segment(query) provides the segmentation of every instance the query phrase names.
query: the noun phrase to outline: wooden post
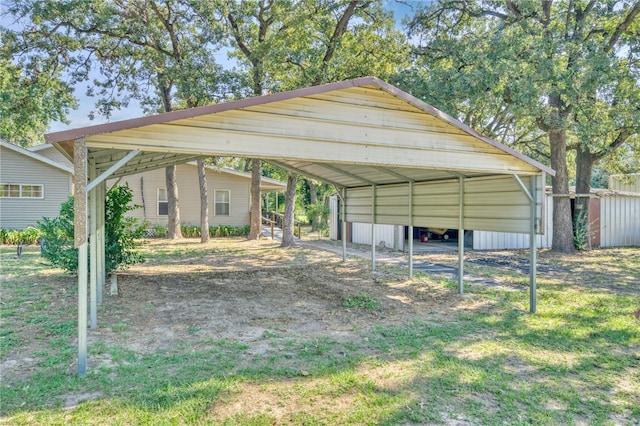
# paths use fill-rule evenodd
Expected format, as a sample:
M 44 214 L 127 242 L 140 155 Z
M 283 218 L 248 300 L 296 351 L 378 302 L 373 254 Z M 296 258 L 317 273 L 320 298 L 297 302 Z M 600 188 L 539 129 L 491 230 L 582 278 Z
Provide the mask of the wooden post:
M 87 150 L 84 138 L 81 138 L 74 141 L 74 245 L 78 250 L 78 358 L 77 367 L 78 375 L 85 375 L 87 368 L 87 271 L 88 267 L 87 220 L 87 193 L 86 189 L 87 181 Z
M 298 237 L 301 241 L 301 225 L 302 224 L 298 223 Z

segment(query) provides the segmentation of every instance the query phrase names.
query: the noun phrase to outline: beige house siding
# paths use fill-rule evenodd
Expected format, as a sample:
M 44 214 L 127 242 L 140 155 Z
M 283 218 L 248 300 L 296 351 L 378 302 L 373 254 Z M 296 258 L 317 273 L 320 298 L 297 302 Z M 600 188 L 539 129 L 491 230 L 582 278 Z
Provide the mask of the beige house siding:
M 250 179 L 222 172 L 217 172 L 207 168 L 206 174 L 207 178 L 209 206 L 209 220 L 210 226 L 226 225 L 235 226 L 249 225 Z M 131 215 L 139 219 L 148 221 L 153 224 L 167 225 L 167 215 L 158 215 L 158 189 L 165 188 L 165 169 L 159 169 L 143 173 L 128 176 L 120 180 L 120 184 L 128 183 L 134 194 L 133 203 L 144 207 L 132 211 Z M 200 225 L 200 200 L 199 185 L 196 166 L 189 164 L 177 165 L 176 175 L 177 179 L 181 223 L 191 225 Z M 230 216 L 215 216 L 214 195 L 216 190 L 230 190 Z M 116 181 L 109 181 L 109 187 Z
M 44 217 L 53 217 L 58 216 L 61 203 L 67 199 L 72 189 L 72 177 L 70 173 L 4 147 L 0 147 L 0 182 L 6 184 L 32 184 L 43 185 L 43 199 L 17 198 L 0 198 L 0 227 L 10 229 L 21 229 L 34 225 Z
M 73 168 L 73 163 L 69 160 L 58 150 L 54 146 L 50 144 L 45 144 L 30 148 L 30 152 L 34 152 L 58 163 L 65 165 L 65 166 Z

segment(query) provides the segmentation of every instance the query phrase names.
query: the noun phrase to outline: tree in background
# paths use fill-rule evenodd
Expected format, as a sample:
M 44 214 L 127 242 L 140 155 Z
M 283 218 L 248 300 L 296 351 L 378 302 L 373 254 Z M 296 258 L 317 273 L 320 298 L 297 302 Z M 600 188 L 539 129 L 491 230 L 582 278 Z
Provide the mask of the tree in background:
M 136 99 L 147 113 L 165 112 L 228 98 L 234 82 L 233 73 L 225 73 L 215 61 L 213 53 L 220 48 L 219 40 L 205 38 L 200 17 L 187 2 L 125 1 L 94 1 L 70 0 L 51 2 L 32 1 L 10 2 L 6 10 L 16 18 L 28 22 L 22 31 L 11 33 L 15 42 L 11 52 L 14 59 L 20 55 L 30 56 L 34 50 L 55 61 L 69 73 L 73 85 L 91 79 L 87 93 L 97 97 L 97 112 L 107 117 L 116 109 L 126 107 L 131 99 Z M 169 210 L 168 219 L 168 238 L 181 238 L 178 195 L 174 167 L 166 167 L 166 184 Z M 204 179 L 204 165 L 199 162 L 199 178 Z M 213 36 L 220 33 L 210 31 L 206 34 Z M 207 203 L 204 193 L 203 204 Z M 19 46 L 26 46 L 23 52 Z
M 61 67 L 53 61 L 36 55 L 32 55 L 19 61 L 12 61 L 11 46 L 18 48 L 16 39 L 3 30 L 0 36 L 0 92 L 0 138 L 11 143 L 25 147 L 37 145 L 44 142 L 43 136 L 48 128 L 51 121 L 65 121 L 70 108 L 75 108 L 77 104 L 73 94 L 73 89 L 61 79 Z
M 639 118 L 638 95 L 638 16 L 640 3 L 623 1 L 603 2 L 546 1 L 532 2 L 493 1 L 471 2 L 443 0 L 434 2 L 417 13 L 410 25 L 412 37 L 421 39 L 415 51 L 422 67 L 405 78 L 405 82 L 419 82 L 411 91 L 494 137 L 513 145 L 523 143 L 520 149 L 548 156 L 550 165 L 557 172 L 552 182 L 554 196 L 554 213 L 553 249 L 562 252 L 573 252 L 573 228 L 569 192 L 568 151 L 577 151 L 579 191 L 588 191 L 592 164 L 637 140 Z M 588 222 L 588 213 L 580 220 Z

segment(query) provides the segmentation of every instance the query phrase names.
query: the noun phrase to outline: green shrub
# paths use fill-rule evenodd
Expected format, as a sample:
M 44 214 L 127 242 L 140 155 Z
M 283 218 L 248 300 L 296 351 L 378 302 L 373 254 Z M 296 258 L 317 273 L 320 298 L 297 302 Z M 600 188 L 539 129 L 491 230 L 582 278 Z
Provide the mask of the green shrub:
M 39 244 L 41 237 L 41 231 L 37 228 L 31 226 L 21 230 L 16 230 L 10 229 L 0 228 L 0 243 L 5 244 L 17 244 L 21 242 L 24 244 Z
M 168 235 L 168 230 L 167 226 L 163 225 L 154 225 L 150 227 L 147 227 L 147 236 L 157 238 L 164 238 Z
M 113 187 L 107 194 L 105 206 L 105 269 L 109 272 L 143 261 L 143 256 L 134 250 L 140 246 L 139 238 L 143 237 L 145 232 L 144 225 L 138 223 L 137 219 L 125 216 L 126 213 L 138 207 L 131 204 L 133 198 L 131 189 L 127 185 Z M 52 264 L 72 273 L 76 272 L 78 267 L 77 251 L 74 247 L 74 221 L 73 198 L 71 195 L 68 200 L 62 204 L 59 217 L 53 218 L 44 218 L 40 223 L 40 228 L 44 241 L 42 245 L 42 255 Z
M 236 227 L 227 225 L 220 225 L 209 228 L 209 233 L 211 237 L 224 237 L 241 236 L 245 236 L 249 235 L 250 230 L 250 226 L 248 225 L 240 227 Z

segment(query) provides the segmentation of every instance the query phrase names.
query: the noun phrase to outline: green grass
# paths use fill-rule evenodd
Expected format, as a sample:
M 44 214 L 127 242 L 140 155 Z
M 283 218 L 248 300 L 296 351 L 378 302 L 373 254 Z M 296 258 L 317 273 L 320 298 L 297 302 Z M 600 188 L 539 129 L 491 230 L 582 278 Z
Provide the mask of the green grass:
M 268 349 L 256 353 L 250 345 L 229 340 L 199 341 L 197 326 L 187 328 L 196 343 L 143 354 L 99 340 L 89 343 L 90 357 L 111 360 L 80 378 L 73 374 L 75 328 L 74 279 L 40 262 L 36 248 L 27 247 L 21 259 L 13 257 L 13 247 L 0 247 L 3 277 L 0 328 L 0 361 L 18 349 L 38 346 L 30 352 L 32 373 L 21 380 L 2 380 L 0 409 L 7 424 L 193 424 L 270 425 L 278 422 L 296 424 L 445 424 L 459 421 L 474 424 L 632 424 L 640 422 L 640 321 L 632 315 L 640 308 L 640 248 L 594 251 L 579 257 L 556 257 L 541 255 L 541 261 L 569 268 L 565 277 L 540 274 L 537 315 L 529 315 L 525 278 L 508 270 L 472 265 L 469 271 L 502 279 L 503 287 L 468 286 L 466 299 L 491 308 L 452 312 L 447 316 L 388 325 L 374 322 L 354 341 L 345 341 L 328 336 L 320 338 L 290 337 L 281 329 L 266 330 L 260 340 Z M 382 311 L 381 302 L 366 293 L 344 296 L 342 308 Z M 160 257 L 169 259 L 205 257 L 195 246 L 176 247 L 177 254 L 166 247 Z M 416 282 L 427 282 L 435 292 L 455 292 L 455 283 L 417 274 Z M 128 324 L 120 321 L 109 326 L 116 334 L 130 331 Z M 391 270 L 378 281 L 384 283 L 398 281 L 398 270 Z M 261 409 L 266 400 L 280 411 Z M 240 403 L 253 410 L 232 409 Z M 303 250 L 297 256 L 311 255 Z

